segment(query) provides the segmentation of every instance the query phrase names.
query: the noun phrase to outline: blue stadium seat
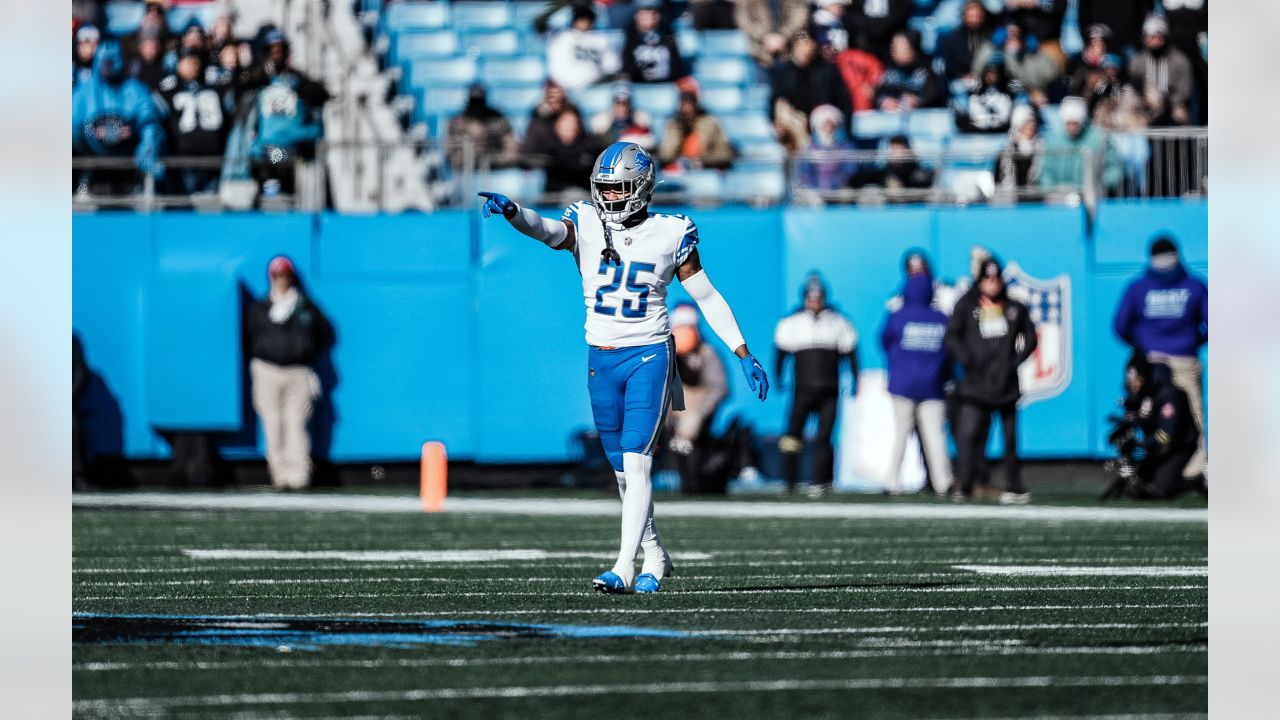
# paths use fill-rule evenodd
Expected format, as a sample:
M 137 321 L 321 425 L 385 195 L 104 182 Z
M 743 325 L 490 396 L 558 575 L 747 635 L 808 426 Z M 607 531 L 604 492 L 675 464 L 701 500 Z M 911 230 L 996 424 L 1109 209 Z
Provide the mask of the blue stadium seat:
M 504 194 L 521 203 L 537 202 L 545 186 L 545 174 L 540 170 L 523 170 L 514 168 L 495 170 L 485 173 L 476 173 L 474 181 L 475 186 L 471 192 L 481 189 Z
M 518 116 L 527 116 L 540 100 L 544 91 L 541 84 L 505 84 L 500 83 L 487 83 L 488 93 L 488 102 L 509 117 Z
M 786 151 L 781 145 L 772 140 L 759 139 L 751 142 L 739 144 L 737 148 L 741 160 L 745 162 L 771 163 L 780 165 L 786 161 Z
M 518 33 L 513 30 L 469 32 L 463 36 L 461 45 L 465 49 L 475 48 L 483 56 L 513 56 L 519 54 L 521 45 Z
M 418 61 L 411 64 L 410 82 L 413 86 L 418 87 L 429 85 L 465 85 L 474 82 L 479 76 L 476 60 L 466 57 L 456 57 L 451 59 Z
M 464 30 L 479 29 L 495 29 L 511 27 L 514 17 L 510 6 L 505 2 L 458 2 L 452 4 L 452 20 L 455 28 Z
M 399 2 L 386 7 L 383 17 L 385 27 L 394 31 L 417 29 L 439 29 L 447 27 L 449 23 L 449 8 L 444 2 Z
M 625 31 L 621 30 L 599 30 L 598 32 L 604 35 L 608 38 L 609 45 L 617 52 L 621 52 L 625 43 Z
M 710 170 L 689 170 L 665 178 L 663 183 L 659 186 L 659 190 L 667 192 L 678 192 L 687 193 L 696 199 L 708 199 L 720 197 L 723 191 L 723 179 L 720 171 Z
M 905 128 L 907 113 L 897 112 L 882 112 L 873 110 L 855 113 L 853 120 L 853 132 L 855 137 L 864 138 L 878 138 L 903 133 Z
M 734 199 L 753 201 L 780 201 L 785 195 L 787 190 L 785 177 L 780 166 L 762 166 L 758 167 L 737 167 L 728 171 L 725 180 L 725 195 Z
M 911 112 L 907 117 L 906 128 L 907 134 L 913 138 L 924 136 L 932 138 L 941 138 L 950 136 L 956 132 L 954 122 L 951 111 L 946 109 L 920 109 Z
M 939 35 L 943 34 L 960 25 L 962 11 L 965 0 L 942 0 L 933 11 L 932 16 L 937 26 Z
M 908 20 L 908 27 L 919 34 L 921 49 L 927 54 L 931 56 L 934 54 L 939 33 L 937 25 L 932 17 L 913 17 Z
M 421 59 L 454 57 L 460 53 L 460 47 L 456 34 L 450 31 L 438 31 L 436 32 L 405 32 L 395 33 L 391 35 L 390 58 L 393 62 L 400 63 Z
M 744 101 L 744 108 L 753 111 L 761 111 L 767 113 L 770 111 L 769 104 L 772 93 L 771 87 L 768 84 L 759 83 L 746 86 L 746 95 Z
M 1008 140 L 1003 133 L 989 134 L 958 134 L 952 137 L 947 145 L 948 158 L 946 163 L 949 168 L 989 168 Z
M 637 84 L 632 87 L 632 98 L 634 107 L 644 111 L 656 118 L 672 116 L 676 111 L 678 104 L 678 91 L 674 84 L 665 83 L 661 84 Z
M 176 33 L 181 33 L 193 20 L 206 30 L 212 27 L 218 16 L 227 11 L 225 7 L 220 4 L 211 4 L 191 6 L 177 5 L 170 5 L 166 11 L 166 20 L 170 30 Z
M 700 54 L 701 50 L 700 38 L 698 33 L 691 31 L 680 31 L 676 33 L 677 47 L 681 55 L 687 59 L 696 57 Z
M 613 87 L 607 84 L 602 84 L 588 87 L 571 93 L 570 98 L 584 116 L 584 122 L 589 121 L 590 117 L 610 107 L 612 103 Z
M 762 113 L 745 113 L 736 115 L 726 115 L 719 118 L 727 134 L 732 141 L 738 144 L 763 140 L 773 141 L 773 129 L 766 115 Z
M 544 2 L 515 2 L 513 5 L 512 26 L 522 32 L 532 32 L 533 24 L 535 18 L 547 9 L 548 3 Z
M 741 88 L 734 86 L 707 87 L 700 93 L 700 102 L 707 110 L 716 115 L 721 115 L 738 113 L 744 110 L 758 110 L 758 108 L 747 108 L 744 103 L 745 93 Z
M 701 53 L 706 56 L 729 57 L 746 57 L 749 52 L 749 43 L 745 34 L 737 30 L 706 30 L 701 33 Z
M 926 135 L 918 136 L 911 135 L 909 139 L 910 144 L 922 164 L 929 166 L 936 166 L 947 146 L 946 138 Z
M 547 75 L 545 60 L 540 57 L 528 57 L 519 59 L 486 59 L 482 67 L 482 79 L 487 84 L 511 83 L 538 84 L 545 82 Z
M 546 37 L 527 31 L 521 31 L 521 53 L 525 56 L 533 56 L 545 58 L 546 54 Z
M 526 135 L 528 126 L 530 121 L 530 115 L 528 112 L 522 113 L 513 113 L 507 114 L 507 119 L 512 127 L 513 132 L 518 140 L 522 141 Z
M 144 4 L 135 0 L 114 0 L 105 4 L 105 13 L 107 24 L 106 30 L 109 35 L 121 36 L 134 32 L 140 25 L 145 9 Z
M 1058 105 L 1046 105 L 1041 108 L 1041 116 L 1043 123 L 1040 133 L 1046 137 L 1063 131 L 1063 124 L 1061 120 L 1060 109 Z
M 752 71 L 747 60 L 739 58 L 718 58 L 704 57 L 697 64 L 695 68 L 695 75 L 701 83 L 735 84 L 747 84 L 752 78 Z
M 468 88 L 464 86 L 450 85 L 429 85 L 422 90 L 421 103 L 422 116 L 442 115 L 451 117 L 459 113 L 468 100 Z

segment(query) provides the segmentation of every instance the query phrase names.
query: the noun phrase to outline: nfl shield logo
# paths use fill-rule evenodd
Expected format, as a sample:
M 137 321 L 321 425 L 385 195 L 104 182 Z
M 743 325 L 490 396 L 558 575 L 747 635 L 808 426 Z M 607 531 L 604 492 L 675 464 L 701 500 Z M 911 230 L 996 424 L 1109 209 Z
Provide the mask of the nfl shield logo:
M 1019 369 L 1019 379 L 1022 392 L 1021 406 L 1058 396 L 1069 385 L 1071 378 L 1071 314 L 1070 277 L 1066 273 L 1049 280 L 1038 279 L 1029 275 L 1015 262 L 1011 262 L 1003 274 L 1009 296 L 1025 304 L 1037 329 L 1038 346 L 1034 353 Z

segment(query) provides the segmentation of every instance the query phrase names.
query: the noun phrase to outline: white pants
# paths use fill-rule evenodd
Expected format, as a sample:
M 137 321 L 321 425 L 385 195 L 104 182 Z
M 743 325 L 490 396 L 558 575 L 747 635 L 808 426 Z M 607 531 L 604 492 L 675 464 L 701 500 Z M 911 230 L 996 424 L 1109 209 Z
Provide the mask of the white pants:
M 1166 364 L 1170 368 L 1172 384 L 1186 393 L 1193 418 L 1200 433 L 1197 450 L 1183 470 L 1183 478 L 1193 478 L 1205 471 L 1207 460 L 1205 440 L 1202 380 L 1202 365 L 1197 357 L 1172 356 L 1161 353 L 1151 352 L 1148 356 L 1148 361 Z
M 310 442 L 307 425 L 312 413 L 314 402 L 320 395 L 320 384 L 317 374 L 307 366 L 281 366 L 254 357 L 250 362 L 253 405 L 260 418 L 266 441 L 268 467 L 273 486 L 279 489 L 299 489 L 309 486 L 312 467 Z
M 944 429 L 945 407 L 943 399 L 918 402 L 896 395 L 892 397 L 895 417 L 895 438 L 888 486 L 892 492 L 899 492 L 899 478 L 908 440 L 914 430 L 919 433 L 924 449 L 925 459 L 934 491 L 944 495 L 952 485 L 952 476 Z

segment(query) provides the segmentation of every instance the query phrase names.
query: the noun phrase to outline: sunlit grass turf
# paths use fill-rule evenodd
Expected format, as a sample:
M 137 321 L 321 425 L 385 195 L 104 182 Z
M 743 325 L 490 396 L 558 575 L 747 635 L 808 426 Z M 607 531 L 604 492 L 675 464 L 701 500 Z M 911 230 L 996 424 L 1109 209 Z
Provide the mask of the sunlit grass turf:
M 901 520 L 661 519 L 659 528 L 672 551 L 710 553 L 712 559 L 682 562 L 658 596 L 603 596 L 589 592 L 588 580 L 611 563 L 603 559 L 437 564 L 259 560 L 194 560 L 180 553 L 185 548 L 312 550 L 534 549 L 608 554 L 616 549 L 616 520 L 505 515 L 77 510 L 74 519 L 74 607 L 78 612 L 228 615 L 332 615 L 661 628 L 713 633 L 682 639 L 492 640 L 469 647 L 332 647 L 314 651 L 161 644 L 79 645 L 73 650 L 76 713 L 84 717 L 155 713 L 202 717 L 265 716 L 587 717 L 610 713 L 667 717 L 714 713 L 722 717 L 940 717 L 1162 713 L 1203 713 L 1207 705 L 1207 593 L 1205 577 L 979 576 L 953 566 L 978 563 L 1149 566 L 1205 564 L 1206 524 Z M 182 698 L 176 704 L 124 705 L 112 698 Z

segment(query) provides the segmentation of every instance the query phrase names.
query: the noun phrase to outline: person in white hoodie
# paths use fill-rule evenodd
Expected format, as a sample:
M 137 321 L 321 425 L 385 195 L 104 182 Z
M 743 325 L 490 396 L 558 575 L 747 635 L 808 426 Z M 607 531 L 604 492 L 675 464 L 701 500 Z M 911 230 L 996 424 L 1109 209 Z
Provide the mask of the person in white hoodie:
M 596 18 L 594 10 L 589 6 L 579 6 L 574 9 L 572 22 L 569 28 L 556 34 L 548 44 L 547 53 L 548 73 L 552 79 L 567 90 L 578 90 L 614 76 L 620 69 L 621 65 L 617 50 L 611 46 L 608 36 L 593 29 Z

